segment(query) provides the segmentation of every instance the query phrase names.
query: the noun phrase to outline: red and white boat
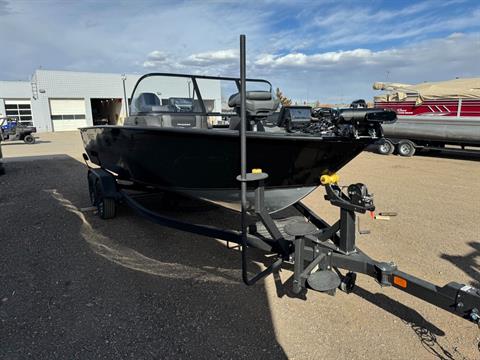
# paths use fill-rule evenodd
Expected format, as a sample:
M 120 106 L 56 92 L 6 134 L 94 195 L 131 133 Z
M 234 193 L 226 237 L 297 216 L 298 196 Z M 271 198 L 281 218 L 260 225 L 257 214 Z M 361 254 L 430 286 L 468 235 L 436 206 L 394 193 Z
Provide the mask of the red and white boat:
M 380 152 L 385 153 L 392 153 L 396 148 L 399 155 L 412 156 L 416 148 L 423 147 L 443 147 L 448 144 L 464 146 L 480 146 L 480 78 L 471 78 L 437 82 L 427 82 L 414 85 L 397 83 L 385 83 L 377 82 L 372 86 L 376 90 L 383 90 L 384 93 L 374 98 L 375 107 L 394 110 L 398 117 L 397 123 L 383 126 L 385 135 L 389 140 Z

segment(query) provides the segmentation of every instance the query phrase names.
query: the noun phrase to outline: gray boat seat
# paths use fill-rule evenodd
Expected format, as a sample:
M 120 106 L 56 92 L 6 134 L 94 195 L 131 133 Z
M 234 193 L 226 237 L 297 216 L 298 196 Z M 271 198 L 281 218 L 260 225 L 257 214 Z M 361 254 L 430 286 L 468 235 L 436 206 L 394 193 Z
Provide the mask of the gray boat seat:
M 279 105 L 279 101 L 273 97 L 271 92 L 267 91 L 247 91 L 246 94 L 246 111 L 248 116 L 259 117 L 265 117 L 270 115 L 277 109 Z M 235 108 L 238 113 L 241 106 L 241 97 L 239 92 L 230 96 L 228 103 L 229 106 Z
M 161 103 L 160 100 L 156 94 L 147 92 L 145 93 L 141 93 L 135 101 L 135 106 L 138 112 L 146 112 L 159 111 L 157 110 L 153 110 L 154 107 L 161 107 Z

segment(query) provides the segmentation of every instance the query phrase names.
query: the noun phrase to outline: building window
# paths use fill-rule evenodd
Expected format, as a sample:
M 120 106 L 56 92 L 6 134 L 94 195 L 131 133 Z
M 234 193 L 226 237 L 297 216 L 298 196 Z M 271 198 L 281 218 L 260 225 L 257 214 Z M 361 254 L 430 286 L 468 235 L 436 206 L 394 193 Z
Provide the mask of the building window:
M 32 119 L 31 108 L 31 104 L 19 104 L 15 103 L 10 100 L 5 104 L 6 116 L 18 119 L 20 123 L 25 125 L 32 126 L 33 124 Z
M 76 114 L 72 115 L 53 115 L 51 116 L 51 120 L 81 120 L 85 119 L 85 115 L 83 114 Z

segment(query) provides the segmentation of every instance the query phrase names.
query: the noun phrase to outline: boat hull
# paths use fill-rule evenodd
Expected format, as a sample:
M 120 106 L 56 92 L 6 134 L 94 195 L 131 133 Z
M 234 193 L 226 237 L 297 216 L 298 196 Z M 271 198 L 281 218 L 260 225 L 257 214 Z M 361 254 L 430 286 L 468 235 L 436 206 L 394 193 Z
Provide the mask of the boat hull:
M 239 184 L 236 178 L 240 171 L 240 144 L 238 132 L 230 130 L 219 130 L 114 126 L 97 126 L 80 129 L 86 152 L 92 162 L 115 174 L 119 179 L 199 198 L 238 210 L 239 206 Z M 265 197 L 266 207 L 269 212 L 278 211 L 300 200 L 320 185 L 320 175 L 337 171 L 360 153 L 374 139 L 346 139 L 249 132 L 247 136 L 247 170 L 260 169 L 268 174 Z M 253 207 L 253 191 L 249 191 L 250 207 Z
M 415 101 L 379 101 L 375 102 L 375 107 L 393 110 L 397 113 L 397 121 L 393 124 L 383 124 L 384 135 L 391 138 L 408 139 L 419 141 L 445 143 L 476 146 L 480 145 L 480 100 L 464 99 L 442 99 L 440 100 L 431 100 L 423 101 L 421 105 L 416 105 Z
M 384 134 L 386 137 L 402 139 L 402 138 L 420 141 L 433 141 L 443 143 L 460 144 L 477 146 L 480 145 L 480 117 L 423 116 L 398 116 L 397 122 L 393 124 L 387 124 L 383 125 Z

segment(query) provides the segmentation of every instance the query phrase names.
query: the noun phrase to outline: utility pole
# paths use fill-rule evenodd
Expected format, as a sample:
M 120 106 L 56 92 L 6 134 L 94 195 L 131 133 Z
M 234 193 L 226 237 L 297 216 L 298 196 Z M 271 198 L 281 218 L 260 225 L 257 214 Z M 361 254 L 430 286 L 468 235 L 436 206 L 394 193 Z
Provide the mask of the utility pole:
M 125 120 L 128 116 L 129 111 L 128 106 L 128 100 L 126 94 L 126 87 L 125 83 L 127 78 L 126 74 L 122 74 L 121 76 L 123 87 L 124 98 L 125 112 Z

